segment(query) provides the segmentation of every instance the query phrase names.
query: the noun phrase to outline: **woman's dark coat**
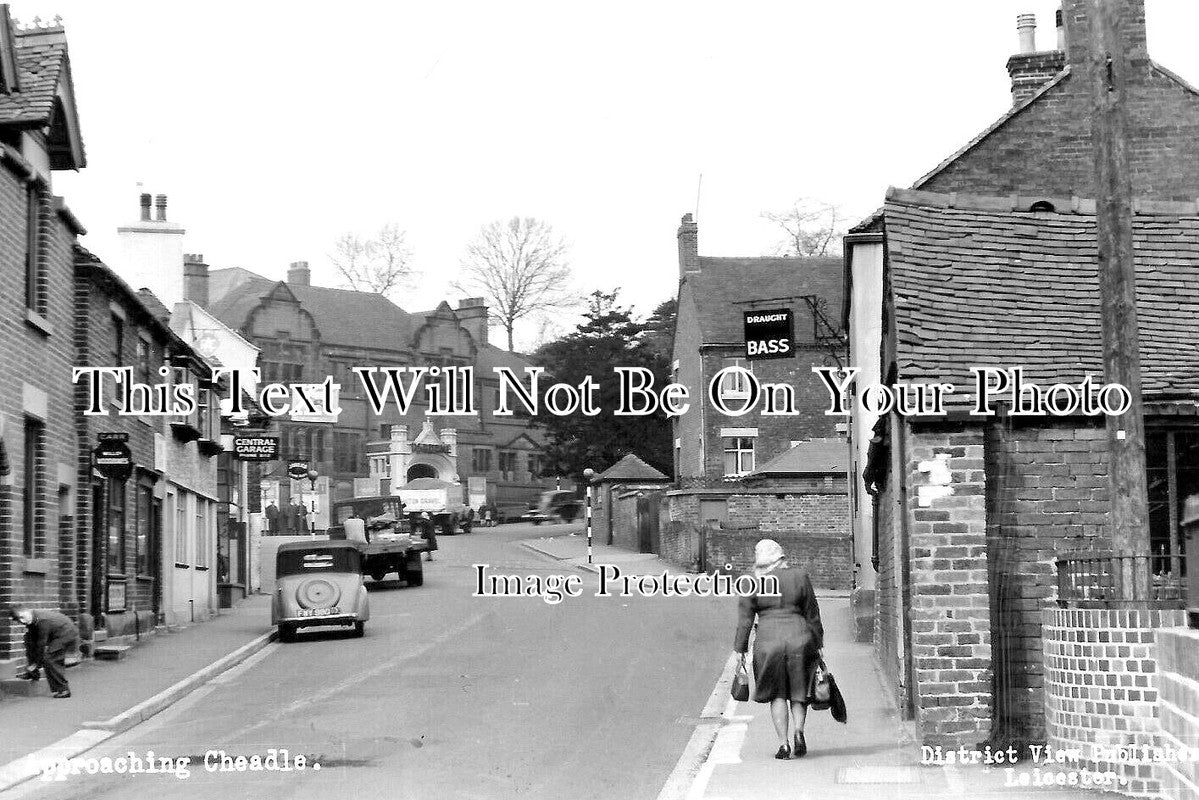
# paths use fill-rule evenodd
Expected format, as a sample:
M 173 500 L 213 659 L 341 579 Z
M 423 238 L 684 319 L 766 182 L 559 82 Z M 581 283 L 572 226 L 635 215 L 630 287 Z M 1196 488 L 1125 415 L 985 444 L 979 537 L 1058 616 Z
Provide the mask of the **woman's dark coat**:
M 753 699 L 760 703 L 779 698 L 807 702 L 813 667 L 823 643 L 823 628 L 816 598 L 808 574 L 798 568 L 784 568 L 768 573 L 778 578 L 779 596 L 761 594 L 741 598 L 739 602 L 739 620 L 733 649 L 741 654 L 747 652 L 750 632 L 756 618 L 758 623 L 753 656 L 755 683 Z

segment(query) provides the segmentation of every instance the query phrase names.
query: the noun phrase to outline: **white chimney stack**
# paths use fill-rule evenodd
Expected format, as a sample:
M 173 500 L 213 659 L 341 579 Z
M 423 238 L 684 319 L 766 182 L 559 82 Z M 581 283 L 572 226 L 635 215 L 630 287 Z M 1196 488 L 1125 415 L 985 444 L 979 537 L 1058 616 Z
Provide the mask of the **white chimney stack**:
M 1019 53 L 1024 54 L 1036 52 L 1035 39 L 1036 21 L 1035 14 L 1018 14 L 1017 21 L 1017 29 L 1019 40 Z

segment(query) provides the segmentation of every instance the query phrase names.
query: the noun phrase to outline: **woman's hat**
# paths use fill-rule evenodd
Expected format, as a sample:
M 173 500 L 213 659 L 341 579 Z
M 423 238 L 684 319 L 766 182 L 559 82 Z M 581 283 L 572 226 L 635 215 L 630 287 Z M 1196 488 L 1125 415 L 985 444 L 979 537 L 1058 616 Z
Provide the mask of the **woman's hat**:
M 785 557 L 785 553 L 777 541 L 770 539 L 763 539 L 758 541 L 755 547 L 755 567 L 760 569 L 770 566 L 774 564 Z

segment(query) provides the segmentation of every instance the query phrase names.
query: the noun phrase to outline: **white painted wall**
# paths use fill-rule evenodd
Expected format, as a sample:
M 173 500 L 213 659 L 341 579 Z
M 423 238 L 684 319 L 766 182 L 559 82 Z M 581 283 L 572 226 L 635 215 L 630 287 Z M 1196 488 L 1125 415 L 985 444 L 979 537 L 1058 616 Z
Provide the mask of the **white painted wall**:
M 115 271 L 135 290 L 146 288 L 153 292 L 169 310 L 184 299 L 183 262 L 183 238 L 185 231 L 183 227 L 170 221 L 140 220 L 118 228 L 118 235 L 122 250 L 121 258 L 114 266 Z
M 882 304 L 884 249 L 881 236 L 852 237 L 845 243 L 851 259 L 852 280 L 849 320 L 849 365 L 860 369 L 854 384 L 858 391 L 881 380 L 880 349 L 882 338 Z M 870 496 L 865 492 L 862 475 L 877 415 L 860 409 L 855 403 L 851 420 L 851 465 L 850 478 L 854 485 L 851 495 L 855 500 L 852 515 L 856 559 L 861 565 L 857 585 L 864 589 L 874 589 L 876 575 L 870 563 L 873 556 L 873 509 Z

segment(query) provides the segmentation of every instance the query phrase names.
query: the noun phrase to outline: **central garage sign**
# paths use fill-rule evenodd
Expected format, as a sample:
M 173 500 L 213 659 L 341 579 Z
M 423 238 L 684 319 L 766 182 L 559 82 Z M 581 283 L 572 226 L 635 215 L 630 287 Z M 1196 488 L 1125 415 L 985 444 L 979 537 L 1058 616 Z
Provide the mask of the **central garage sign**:
M 754 360 L 788 358 L 794 356 L 794 321 L 791 309 L 778 309 L 774 310 L 754 310 L 744 312 L 744 327 L 747 359 Z

